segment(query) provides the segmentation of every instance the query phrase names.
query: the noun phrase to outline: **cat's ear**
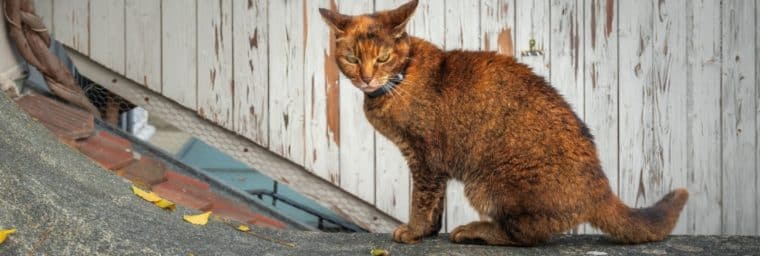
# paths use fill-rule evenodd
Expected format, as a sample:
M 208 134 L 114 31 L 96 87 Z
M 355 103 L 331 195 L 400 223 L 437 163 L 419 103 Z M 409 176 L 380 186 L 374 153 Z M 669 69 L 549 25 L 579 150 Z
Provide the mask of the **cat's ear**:
M 392 35 L 396 38 L 402 37 L 406 30 L 406 26 L 409 21 L 414 13 L 418 5 L 418 0 L 413 0 L 393 10 L 386 12 L 384 16 L 384 20 L 387 26 L 391 28 Z
M 338 13 L 339 12 L 329 10 L 324 8 L 320 8 L 319 11 L 322 17 L 327 24 L 338 34 L 344 33 L 346 27 L 350 22 L 352 18 L 349 16 Z

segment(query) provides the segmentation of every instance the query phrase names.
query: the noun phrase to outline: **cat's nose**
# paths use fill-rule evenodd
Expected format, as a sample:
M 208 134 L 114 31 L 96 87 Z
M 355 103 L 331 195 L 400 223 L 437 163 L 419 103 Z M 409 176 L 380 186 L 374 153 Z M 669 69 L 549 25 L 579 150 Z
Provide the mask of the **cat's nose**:
M 363 76 L 361 77 L 362 81 L 363 81 L 367 84 L 369 85 L 372 80 L 372 77 L 370 76 Z

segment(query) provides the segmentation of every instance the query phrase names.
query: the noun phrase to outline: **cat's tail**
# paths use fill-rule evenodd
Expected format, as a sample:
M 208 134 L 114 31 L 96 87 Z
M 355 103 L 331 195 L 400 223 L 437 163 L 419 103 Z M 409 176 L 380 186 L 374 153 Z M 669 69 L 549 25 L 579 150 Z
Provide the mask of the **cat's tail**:
M 608 202 L 604 203 L 601 209 L 596 210 L 590 221 L 592 225 L 600 229 L 611 236 L 615 239 L 625 243 L 640 243 L 664 240 L 670 233 L 674 227 L 683 208 L 688 198 L 688 190 L 681 188 L 673 191 L 666 195 L 653 206 L 645 208 L 630 208 L 623 203 L 617 196 L 611 195 Z

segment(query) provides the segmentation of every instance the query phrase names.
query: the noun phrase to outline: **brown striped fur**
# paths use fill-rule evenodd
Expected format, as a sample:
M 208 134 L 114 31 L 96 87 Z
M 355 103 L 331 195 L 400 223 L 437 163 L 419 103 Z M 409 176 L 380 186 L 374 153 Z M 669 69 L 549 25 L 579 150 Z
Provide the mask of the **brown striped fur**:
M 625 244 L 663 240 L 671 232 L 688 197 L 686 189 L 677 189 L 650 208 L 632 209 L 625 205 L 614 195 L 602 170 L 591 133 L 567 103 L 547 81 L 513 58 L 490 52 L 460 51 L 443 51 L 427 41 L 407 35 L 404 26 L 416 8 L 417 0 L 393 10 L 365 15 L 349 16 L 325 9 L 319 10 L 336 35 L 335 55 L 339 68 L 361 90 L 368 93 L 377 89 L 396 73 L 405 72 L 405 80 L 390 93 L 376 98 L 365 97 L 364 108 L 367 118 L 376 129 L 399 147 L 408 162 L 413 180 L 412 204 L 409 223 L 398 227 L 392 236 L 396 242 L 415 243 L 440 231 L 446 183 L 451 178 L 465 183 L 465 194 L 472 206 L 490 220 L 478 221 L 456 228 L 450 235 L 452 241 L 458 243 L 484 243 L 494 245 L 530 246 L 538 244 L 557 234 L 587 221 Z M 387 62 L 382 62 L 386 53 L 390 55 Z

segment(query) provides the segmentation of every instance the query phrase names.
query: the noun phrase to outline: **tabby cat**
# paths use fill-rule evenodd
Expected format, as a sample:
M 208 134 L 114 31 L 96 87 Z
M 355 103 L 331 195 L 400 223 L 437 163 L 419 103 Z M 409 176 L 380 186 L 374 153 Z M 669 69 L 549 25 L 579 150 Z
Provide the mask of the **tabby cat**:
M 427 41 L 408 35 L 404 28 L 418 5 L 416 0 L 392 10 L 350 17 L 332 10 L 319 9 L 335 38 L 334 56 L 339 68 L 365 96 L 363 108 L 368 119 L 374 128 L 397 145 L 408 162 L 413 180 L 412 202 L 409 223 L 394 230 L 393 239 L 398 242 L 413 243 L 439 232 L 447 181 L 453 179 L 463 181 L 469 203 L 485 218 L 456 228 L 450 234 L 451 241 L 458 243 L 482 243 L 493 245 L 532 246 L 544 242 L 552 236 L 587 222 L 623 243 L 638 243 L 663 240 L 671 232 L 688 197 L 687 189 L 676 189 L 650 208 L 630 209 L 613 193 L 601 167 L 591 133 L 563 98 L 545 79 L 511 57 L 489 52 L 456 50 L 444 51 Z

